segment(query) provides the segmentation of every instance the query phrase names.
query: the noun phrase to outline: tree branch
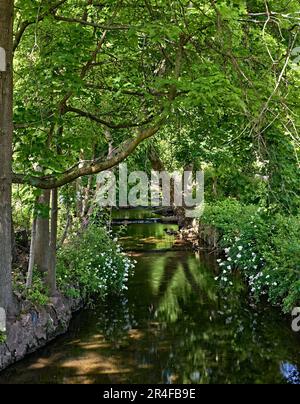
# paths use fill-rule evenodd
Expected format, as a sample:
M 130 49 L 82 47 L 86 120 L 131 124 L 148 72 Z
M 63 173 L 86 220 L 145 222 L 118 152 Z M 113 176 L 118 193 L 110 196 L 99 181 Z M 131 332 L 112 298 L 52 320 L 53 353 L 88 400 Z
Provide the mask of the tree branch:
M 40 15 L 37 19 L 33 21 L 29 21 L 27 20 L 22 22 L 19 29 L 15 35 L 13 47 L 13 52 L 15 52 L 20 43 L 23 36 L 27 28 L 32 25 L 43 20 L 47 15 L 52 13 L 56 11 L 58 7 L 65 3 L 66 3 L 67 0 L 60 0 L 60 1 L 51 7 L 46 11 Z
M 64 111 L 65 113 L 69 112 L 77 114 L 77 115 L 91 120 L 99 124 L 101 124 L 111 129 L 126 129 L 138 127 L 141 127 L 145 125 L 150 123 L 153 118 L 154 117 L 149 117 L 149 118 L 142 122 L 135 123 L 129 122 L 124 122 L 120 124 L 115 124 L 111 122 L 106 121 L 86 111 L 81 110 L 67 105 Z
M 133 139 L 125 141 L 115 152 L 113 156 L 104 160 L 100 158 L 92 161 L 84 162 L 80 162 L 72 168 L 64 173 L 53 176 L 43 177 L 39 177 L 21 174 L 17 174 L 13 173 L 13 184 L 25 184 L 42 189 L 54 189 L 72 182 L 78 178 L 89 175 L 93 175 L 106 170 L 109 170 L 123 161 L 145 140 L 155 135 L 165 123 L 167 116 L 165 113 L 153 127 L 139 131 L 137 136 Z
M 153 89 L 148 89 L 143 91 L 133 90 L 128 90 L 121 88 L 115 88 L 107 86 L 102 86 L 97 84 L 89 83 L 85 83 L 85 86 L 88 88 L 106 91 L 116 93 L 121 92 L 122 94 L 135 96 L 140 97 L 144 97 L 148 95 L 159 97 L 168 96 L 169 92 L 165 91 L 164 92 Z
M 66 17 L 57 15 L 58 14 L 53 14 L 56 20 L 71 23 L 76 23 L 84 26 L 88 26 L 108 31 L 109 30 L 127 30 L 132 27 L 125 25 L 105 25 L 91 22 L 80 19 Z

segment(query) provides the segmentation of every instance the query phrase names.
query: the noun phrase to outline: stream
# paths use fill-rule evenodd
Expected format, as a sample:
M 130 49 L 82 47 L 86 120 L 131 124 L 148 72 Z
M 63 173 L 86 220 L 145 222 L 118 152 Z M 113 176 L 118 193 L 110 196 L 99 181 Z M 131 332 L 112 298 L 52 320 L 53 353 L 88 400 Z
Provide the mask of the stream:
M 128 291 L 121 296 L 112 298 L 106 303 L 101 302 L 92 309 L 86 309 L 75 315 L 68 333 L 0 374 L 0 383 L 52 384 L 57 383 L 88 384 L 105 383 L 158 383 L 165 384 L 180 383 L 239 384 L 243 383 L 300 384 L 300 336 L 292 332 L 289 322 L 283 318 L 279 311 L 265 304 L 256 304 L 250 300 L 243 284 L 237 275 L 231 292 L 224 292 L 214 279 L 218 272 L 216 257 L 208 252 L 195 253 L 183 243 L 177 241 L 174 234 L 178 229 L 176 224 L 159 223 L 160 217 L 147 210 L 138 209 L 115 212 L 114 216 L 116 232 L 125 218 L 127 226 L 119 241 L 137 262 L 134 275 L 130 278 Z

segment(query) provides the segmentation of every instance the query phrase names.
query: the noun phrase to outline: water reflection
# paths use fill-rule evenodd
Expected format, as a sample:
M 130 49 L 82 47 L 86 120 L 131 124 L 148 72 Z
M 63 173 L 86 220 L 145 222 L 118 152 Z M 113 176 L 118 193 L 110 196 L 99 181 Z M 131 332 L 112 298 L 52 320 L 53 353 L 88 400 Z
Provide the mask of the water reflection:
M 138 263 L 135 275 L 130 281 L 128 293 L 111 299 L 106 304 L 100 303 L 95 309 L 80 313 L 75 319 L 69 333 L 38 353 L 0 374 L 0 382 L 29 383 L 248 383 L 299 383 L 300 347 L 296 334 L 292 333 L 277 311 L 265 306 L 256 306 L 248 300 L 240 280 L 236 278 L 233 291 L 229 295 L 219 290 L 214 279 L 216 271 L 215 258 L 210 254 L 197 254 L 185 251 L 170 251 L 159 254 L 152 252 L 143 252 L 136 254 Z M 158 224 L 154 229 L 152 225 L 129 226 L 125 243 L 131 243 L 141 235 L 145 238 L 157 239 L 157 234 L 165 242 L 164 229 Z M 151 241 L 152 248 L 161 244 Z
M 128 251 L 153 251 L 160 252 L 158 251 L 169 249 L 173 247 L 176 238 L 175 234 L 178 229 L 177 225 L 157 223 L 141 224 L 133 224 L 128 225 L 125 232 L 121 232 L 121 236 L 120 240 L 124 247 Z
M 289 363 L 282 363 L 281 366 L 281 373 L 288 383 L 293 384 L 300 384 L 300 374 L 298 370 L 297 366 L 294 365 Z

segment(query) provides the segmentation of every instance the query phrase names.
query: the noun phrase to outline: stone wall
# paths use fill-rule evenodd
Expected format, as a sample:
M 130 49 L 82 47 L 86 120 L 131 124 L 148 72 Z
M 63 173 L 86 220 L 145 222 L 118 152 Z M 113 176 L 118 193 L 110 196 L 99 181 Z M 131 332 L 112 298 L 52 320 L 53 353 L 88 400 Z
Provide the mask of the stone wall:
M 52 302 L 43 307 L 38 308 L 31 305 L 27 302 L 24 302 L 20 314 L 17 319 L 7 323 L 7 337 L 5 343 L 0 344 L 0 370 L 4 369 L 10 365 L 22 359 L 27 355 L 35 351 L 44 346 L 56 337 L 67 332 L 73 313 L 84 306 L 81 300 L 68 299 L 62 296 L 58 296 L 50 301 Z
M 208 248 L 206 249 L 214 250 L 218 249 L 219 236 L 217 230 L 211 226 L 200 223 L 195 220 L 192 224 L 188 226 L 183 228 L 180 233 L 182 238 L 187 241 L 191 243 L 194 248 L 198 250 L 199 249 Z

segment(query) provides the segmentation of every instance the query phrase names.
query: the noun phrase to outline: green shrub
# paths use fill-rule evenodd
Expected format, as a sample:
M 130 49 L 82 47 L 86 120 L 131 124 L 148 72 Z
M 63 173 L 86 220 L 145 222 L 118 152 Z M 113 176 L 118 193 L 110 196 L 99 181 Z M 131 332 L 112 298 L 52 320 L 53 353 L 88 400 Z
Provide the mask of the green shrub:
M 6 342 L 6 333 L 2 332 L 0 332 L 0 344 L 2 344 Z
M 49 303 L 49 294 L 45 284 L 42 279 L 42 274 L 35 269 L 33 275 L 32 285 L 31 288 L 27 289 L 25 284 L 25 280 L 22 274 L 19 272 L 14 273 L 14 290 L 24 298 L 24 299 L 29 301 L 35 305 L 43 306 Z
M 238 269 L 246 278 L 254 297 L 258 299 L 265 294 L 268 298 L 269 302 L 275 305 L 280 304 L 285 312 L 290 311 L 300 300 L 300 246 L 299 242 L 300 226 L 300 217 L 275 214 L 265 209 L 252 206 L 245 206 L 236 201 L 228 200 L 206 208 L 202 221 L 207 224 L 214 226 L 220 234 L 220 245 L 224 250 L 224 256 L 218 260 L 221 271 L 220 276 L 216 278 L 224 287 L 231 284 L 230 277 L 233 271 Z
M 104 297 L 110 294 L 118 293 L 127 288 L 128 277 L 133 269 L 134 264 L 122 251 L 116 240 L 111 233 L 100 227 L 92 225 L 79 237 L 77 236 L 58 253 L 57 274 L 58 284 L 61 290 L 70 297 L 78 297 L 89 298 L 95 295 Z
M 34 304 L 42 306 L 47 305 L 49 302 L 49 294 L 47 289 L 39 274 L 37 272 L 33 277 L 33 281 L 32 286 L 30 289 L 26 290 L 25 295 L 26 299 L 33 303 Z
M 233 199 L 227 199 L 223 201 L 220 201 L 212 205 L 206 204 L 205 209 L 204 215 L 201 219 L 203 222 L 213 226 L 219 231 L 221 235 L 239 235 L 241 226 L 246 225 L 249 218 L 253 216 L 257 212 L 257 207 L 253 205 L 248 206 L 244 206 L 240 204 L 237 200 Z

